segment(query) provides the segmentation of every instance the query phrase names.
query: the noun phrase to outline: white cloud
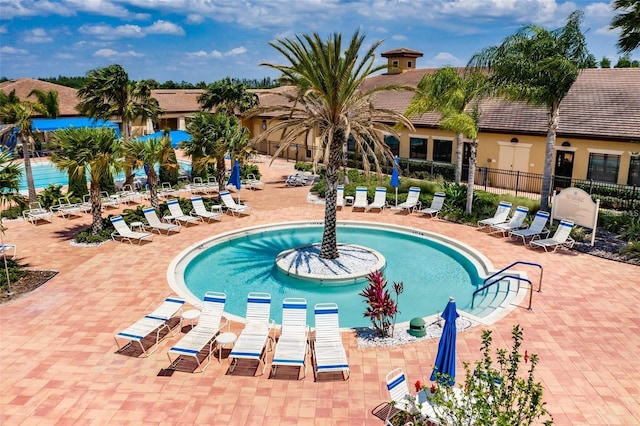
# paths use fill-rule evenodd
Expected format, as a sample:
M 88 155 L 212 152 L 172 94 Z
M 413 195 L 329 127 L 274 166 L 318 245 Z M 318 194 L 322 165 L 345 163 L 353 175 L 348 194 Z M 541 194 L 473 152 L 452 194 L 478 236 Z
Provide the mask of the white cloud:
M 217 50 L 214 50 L 209 53 L 207 53 L 204 51 L 187 52 L 186 54 L 188 57 L 199 58 L 205 58 L 207 57 L 219 59 L 219 58 L 231 56 L 237 56 L 246 53 L 247 49 L 244 47 L 238 47 L 223 53 Z
M 432 60 L 439 64 L 444 65 L 454 65 L 452 66 L 460 65 L 461 61 L 458 58 L 451 54 L 447 52 L 439 52 L 438 54 L 434 56 Z
M 234 56 L 241 55 L 247 52 L 247 49 L 243 46 L 232 49 L 224 54 L 226 55 L 224 56 Z
M 40 28 L 36 28 L 27 32 L 23 40 L 28 43 L 47 43 L 53 41 L 53 37 L 48 34 L 44 29 Z
M 149 34 L 158 34 L 185 35 L 185 31 L 179 26 L 168 21 L 158 20 L 151 25 L 146 27 L 142 27 L 138 25 L 127 24 L 114 27 L 110 25 L 104 24 L 84 25 L 80 27 L 78 31 L 83 34 L 90 35 L 101 39 L 112 40 L 122 38 L 142 38 Z
M 215 58 L 222 58 L 223 56 L 223 54 L 217 50 L 215 50 L 211 52 L 211 56 Z
M 195 52 L 186 52 L 187 56 L 192 57 L 206 57 L 207 55 L 208 54 L 204 51 L 199 51 Z
M 19 49 L 9 46 L 4 46 L 0 48 L 0 53 L 4 54 L 15 55 L 26 55 L 30 52 L 24 49 Z
M 65 53 L 56 53 L 54 56 L 59 59 L 73 59 L 73 55 Z
M 111 49 L 100 49 L 93 54 L 97 57 L 112 58 L 117 58 L 138 57 L 142 57 L 145 55 L 132 51 L 126 51 L 122 52 Z
M 194 14 L 188 14 L 187 17 L 187 23 L 192 24 L 199 24 L 203 22 L 204 22 L 204 17 L 200 16 L 202 15 Z
M 145 34 L 162 34 L 185 35 L 184 29 L 177 25 L 168 21 L 158 20 L 150 26 L 143 29 Z
M 406 36 L 400 34 L 396 34 L 392 36 L 391 35 L 390 39 L 396 41 L 404 41 L 408 39 Z

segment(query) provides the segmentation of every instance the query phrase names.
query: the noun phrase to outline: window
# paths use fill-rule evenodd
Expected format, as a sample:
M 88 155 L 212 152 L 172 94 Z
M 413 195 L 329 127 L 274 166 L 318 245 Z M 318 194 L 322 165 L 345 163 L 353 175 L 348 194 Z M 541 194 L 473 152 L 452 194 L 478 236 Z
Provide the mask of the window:
M 630 161 L 629 171 L 627 184 L 630 185 L 640 186 L 640 156 L 631 156 Z
M 392 67 L 397 68 L 399 67 L 399 63 L 398 60 L 394 60 L 393 62 L 392 60 Z
M 605 182 L 617 183 L 620 155 L 594 153 L 590 153 L 587 179 Z
M 433 162 L 440 162 L 451 163 L 452 155 L 452 140 L 444 140 L 434 139 L 433 158 Z
M 386 144 L 390 149 L 393 155 L 399 155 L 399 148 L 400 144 L 399 140 L 395 137 L 391 135 L 385 135 L 384 140 Z
M 347 152 L 353 153 L 354 151 L 355 153 L 355 147 L 356 145 L 354 137 L 351 135 L 350 134 L 347 140 Z
M 413 159 L 426 160 L 427 156 L 427 144 L 428 140 L 426 139 L 414 137 L 410 137 L 410 153 L 409 157 Z
M 407 64 L 407 68 L 412 68 L 412 61 L 408 61 Z

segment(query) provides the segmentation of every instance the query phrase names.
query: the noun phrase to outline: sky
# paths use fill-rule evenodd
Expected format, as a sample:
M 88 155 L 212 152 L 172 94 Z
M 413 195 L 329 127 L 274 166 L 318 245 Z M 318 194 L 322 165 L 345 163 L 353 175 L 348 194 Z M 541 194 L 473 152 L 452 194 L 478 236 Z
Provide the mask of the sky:
M 586 35 L 589 50 L 599 60 L 606 55 L 615 64 L 619 55 L 615 46 L 619 33 L 608 28 L 614 13 L 610 2 L 583 0 L 568 1 L 556 0 L 87 0 L 0 0 L 0 78 L 41 78 L 62 76 L 83 76 L 90 70 L 116 63 L 123 66 L 132 80 L 154 79 L 161 83 L 168 80 L 211 83 L 225 77 L 255 79 L 278 76 L 276 72 L 260 63 L 286 64 L 285 58 L 268 43 L 318 31 L 323 39 L 335 32 L 341 33 L 347 42 L 357 29 L 366 34 L 365 45 L 384 39 L 376 53 L 402 47 L 420 51 L 425 55 L 417 60 L 416 67 L 464 66 L 473 54 L 485 47 L 496 45 L 523 26 L 533 24 L 552 29 L 563 26 L 569 14 L 578 9 L 584 12 L 583 31 Z M 640 50 L 632 53 L 632 59 L 640 59 Z M 385 58 L 378 57 L 379 64 L 387 63 Z

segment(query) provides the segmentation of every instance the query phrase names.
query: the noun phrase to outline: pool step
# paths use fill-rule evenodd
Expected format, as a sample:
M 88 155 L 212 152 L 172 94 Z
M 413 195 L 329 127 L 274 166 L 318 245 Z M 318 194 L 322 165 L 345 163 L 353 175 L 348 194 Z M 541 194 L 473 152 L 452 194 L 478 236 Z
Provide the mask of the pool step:
M 474 301 L 474 308 L 469 312 L 473 315 L 482 318 L 494 313 L 498 310 L 504 309 L 500 307 L 507 305 L 517 295 L 520 283 L 516 280 L 508 279 L 504 279 L 477 294 Z

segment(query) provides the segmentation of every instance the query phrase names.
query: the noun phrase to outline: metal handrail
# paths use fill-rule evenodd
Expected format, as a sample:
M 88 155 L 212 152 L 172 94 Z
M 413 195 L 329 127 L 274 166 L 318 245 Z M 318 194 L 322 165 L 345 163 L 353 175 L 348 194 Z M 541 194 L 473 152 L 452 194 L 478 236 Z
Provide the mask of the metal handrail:
M 475 299 L 476 294 L 486 289 L 492 285 L 501 281 L 505 278 L 510 278 L 529 283 L 530 289 L 528 310 L 532 310 L 532 304 L 533 284 L 529 279 L 513 275 L 501 275 L 501 274 L 514 266 L 521 264 L 531 266 L 537 266 L 540 270 L 540 277 L 539 281 L 538 292 L 541 292 L 541 288 L 543 273 L 543 268 L 540 264 L 531 262 L 521 261 L 516 261 L 491 275 L 483 280 L 483 286 L 472 293 L 472 302 L 471 306 L 473 307 L 473 303 Z M 487 284 L 488 281 L 498 276 L 499 274 L 500 276 Z
M 517 265 L 521 264 L 525 265 L 538 267 L 540 269 L 540 273 L 539 286 L 537 291 L 541 293 L 541 287 L 543 275 L 543 268 L 541 264 L 531 262 L 523 261 L 516 261 L 505 267 L 499 271 L 496 272 L 484 279 L 483 284 L 490 280 L 492 278 Z

